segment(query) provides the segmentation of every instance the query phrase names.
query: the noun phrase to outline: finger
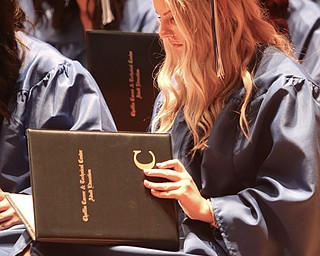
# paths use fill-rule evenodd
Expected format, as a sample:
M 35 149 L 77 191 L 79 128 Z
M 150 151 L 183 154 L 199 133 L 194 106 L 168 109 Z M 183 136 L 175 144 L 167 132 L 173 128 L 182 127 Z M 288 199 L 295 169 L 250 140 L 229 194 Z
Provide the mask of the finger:
M 163 182 L 157 183 L 146 180 L 144 180 L 144 186 L 150 189 L 158 190 L 162 191 L 166 191 L 175 190 L 179 188 L 180 187 L 177 183 L 173 182 Z
M 4 193 L 4 192 L 0 187 L 0 201 L 1 201 L 5 198 Z
M 8 201 L 6 200 L 8 199 L 4 199 L 0 201 L 0 212 L 6 211 L 7 210 L 11 207 Z
M 147 181 L 144 182 L 145 186 L 150 189 L 152 195 L 159 198 L 165 198 L 169 199 L 184 200 L 182 199 L 186 196 L 183 194 L 185 190 L 182 188 L 181 187 L 179 183 L 170 183 L 166 186 L 167 185 L 162 186 L 158 186 L 158 184 L 156 184 L 156 188 L 153 188 L 154 183 Z
M 14 217 L 7 221 L 5 221 L 1 223 L 0 224 L 0 230 L 7 229 L 15 225 L 22 224 L 22 222 L 19 218 L 18 216 L 14 216 Z
M 179 180 L 183 178 L 182 177 L 180 173 L 169 169 L 146 169 L 145 171 L 144 169 L 144 174 L 149 177 L 155 177 L 164 178 L 174 182 Z
M 152 189 L 150 190 L 152 195 L 158 198 L 167 199 L 176 199 L 174 195 L 171 191 L 160 191 Z
M 185 170 L 184 166 L 182 165 L 180 161 L 176 159 L 172 159 L 172 160 L 165 161 L 165 162 L 158 163 L 155 165 L 159 168 L 164 169 L 174 169 L 176 171 L 181 172 Z
M 182 197 L 180 188 L 177 189 L 171 190 L 169 190 L 165 191 L 152 189 L 150 190 L 152 195 L 158 198 L 171 199 L 179 200 Z
M 1 223 L 5 222 L 11 219 L 16 215 L 15 211 L 11 208 L 5 211 L 1 212 L 0 217 L 0 223 Z

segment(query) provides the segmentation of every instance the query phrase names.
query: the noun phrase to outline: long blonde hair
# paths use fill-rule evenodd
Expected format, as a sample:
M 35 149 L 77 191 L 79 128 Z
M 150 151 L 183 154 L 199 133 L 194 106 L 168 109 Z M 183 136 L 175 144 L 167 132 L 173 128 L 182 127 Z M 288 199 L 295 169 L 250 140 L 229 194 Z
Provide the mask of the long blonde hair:
M 248 121 L 246 117 L 246 111 L 253 88 L 253 75 L 249 72 L 248 67 L 259 45 L 273 45 L 291 56 L 291 46 L 285 37 L 277 33 L 273 26 L 266 21 L 265 14 L 260 7 L 257 0 L 216 0 L 216 13 L 218 22 L 216 26 L 218 38 L 218 46 L 220 50 L 225 76 L 219 79 L 214 69 L 214 61 L 213 57 L 211 15 L 209 0 L 164 0 L 170 9 L 175 20 L 176 26 L 184 41 L 184 49 L 182 54 L 177 55 L 165 38 L 163 40 L 166 56 L 157 77 L 157 83 L 164 96 L 164 102 L 152 124 L 158 124 L 157 132 L 165 132 L 169 131 L 179 110 L 182 109 L 187 124 L 193 135 L 194 145 L 191 154 L 204 149 L 215 121 L 224 106 L 227 99 L 243 84 L 246 91 L 241 107 L 239 124 L 245 136 L 249 137 Z M 171 81 L 174 76 L 176 84 Z

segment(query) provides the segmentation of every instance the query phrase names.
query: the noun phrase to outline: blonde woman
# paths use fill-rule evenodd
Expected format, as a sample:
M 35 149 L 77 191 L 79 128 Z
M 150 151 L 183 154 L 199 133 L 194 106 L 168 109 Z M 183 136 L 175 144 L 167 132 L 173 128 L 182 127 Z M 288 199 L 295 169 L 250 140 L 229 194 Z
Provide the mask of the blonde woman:
M 144 184 L 155 197 L 177 200 L 186 217 L 181 224 L 184 238 L 180 252 L 168 252 L 127 246 L 95 247 L 34 243 L 30 251 L 35 255 L 177 255 L 309 256 L 320 255 L 320 202 L 319 192 L 320 148 L 319 140 L 320 130 L 320 89 L 291 56 L 291 47 L 286 38 L 277 33 L 272 25 L 267 22 L 257 0 L 152 0 L 160 19 L 160 34 L 166 53 L 166 57 L 158 75 L 157 80 L 161 92 L 155 105 L 153 132 L 171 132 L 175 159 L 157 164 L 157 169 L 145 170 L 146 178 Z M 168 178 L 170 182 L 154 183 L 147 179 L 154 176 Z
M 166 57 L 157 80 L 162 93 L 157 104 L 158 108 L 154 122 L 154 131 L 172 133 L 176 160 L 158 164 L 158 169 L 144 171 L 147 176 L 160 176 L 173 181 L 162 184 L 145 181 L 145 185 L 155 197 L 177 199 L 186 215 L 183 225 L 185 229 L 184 251 L 204 255 L 282 255 L 318 255 L 320 251 L 319 241 L 320 213 L 319 195 L 320 147 L 320 88 L 312 82 L 303 69 L 291 58 L 291 48 L 285 37 L 278 34 L 266 20 L 257 0 L 221 0 L 217 1 L 199 0 L 154 0 L 155 8 L 160 18 L 160 33 L 166 52 Z M 211 5 L 214 9 L 214 47 L 212 46 Z

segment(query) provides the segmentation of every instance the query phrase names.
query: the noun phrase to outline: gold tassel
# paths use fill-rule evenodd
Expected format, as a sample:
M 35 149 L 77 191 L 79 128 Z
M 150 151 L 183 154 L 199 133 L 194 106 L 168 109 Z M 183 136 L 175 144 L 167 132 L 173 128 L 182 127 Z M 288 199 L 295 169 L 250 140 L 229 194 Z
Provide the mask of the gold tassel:
M 225 74 L 224 71 L 223 64 L 221 56 L 220 47 L 220 39 L 219 34 L 217 30 L 218 19 L 217 8 L 217 4 L 216 0 L 211 0 L 210 5 L 211 3 L 212 18 L 211 16 L 212 30 L 213 49 L 214 57 L 214 69 L 217 75 L 220 79 L 223 79 Z M 225 0 L 220 0 L 223 1 Z

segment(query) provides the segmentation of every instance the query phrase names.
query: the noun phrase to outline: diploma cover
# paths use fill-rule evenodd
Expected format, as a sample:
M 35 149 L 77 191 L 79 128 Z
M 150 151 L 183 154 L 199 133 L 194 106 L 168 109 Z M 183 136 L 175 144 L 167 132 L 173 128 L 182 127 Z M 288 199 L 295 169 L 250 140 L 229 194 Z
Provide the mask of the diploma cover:
M 29 220 L 26 226 L 32 238 L 37 241 L 92 244 L 105 244 L 132 245 L 169 250 L 178 250 L 179 246 L 176 201 L 172 200 L 155 198 L 143 185 L 143 181 L 146 177 L 142 169 L 154 168 L 155 163 L 167 160 L 172 158 L 171 139 L 169 134 L 158 134 L 131 132 L 68 131 L 60 131 L 28 129 L 27 133 L 32 189 L 32 200 L 29 195 L 5 194 L 14 207 L 27 204 L 29 214 L 24 214 L 23 209 L 15 209 L 23 221 Z M 30 215 L 30 206 L 33 202 L 33 214 Z M 21 196 L 27 197 L 21 200 Z
M 164 51 L 159 41 L 158 33 L 127 32 L 99 30 L 86 31 L 87 58 L 88 60 L 88 69 L 97 82 L 108 105 L 117 126 L 118 131 L 147 131 L 151 118 L 154 101 L 158 93 L 154 79 L 157 68 L 163 59 L 165 55 Z

